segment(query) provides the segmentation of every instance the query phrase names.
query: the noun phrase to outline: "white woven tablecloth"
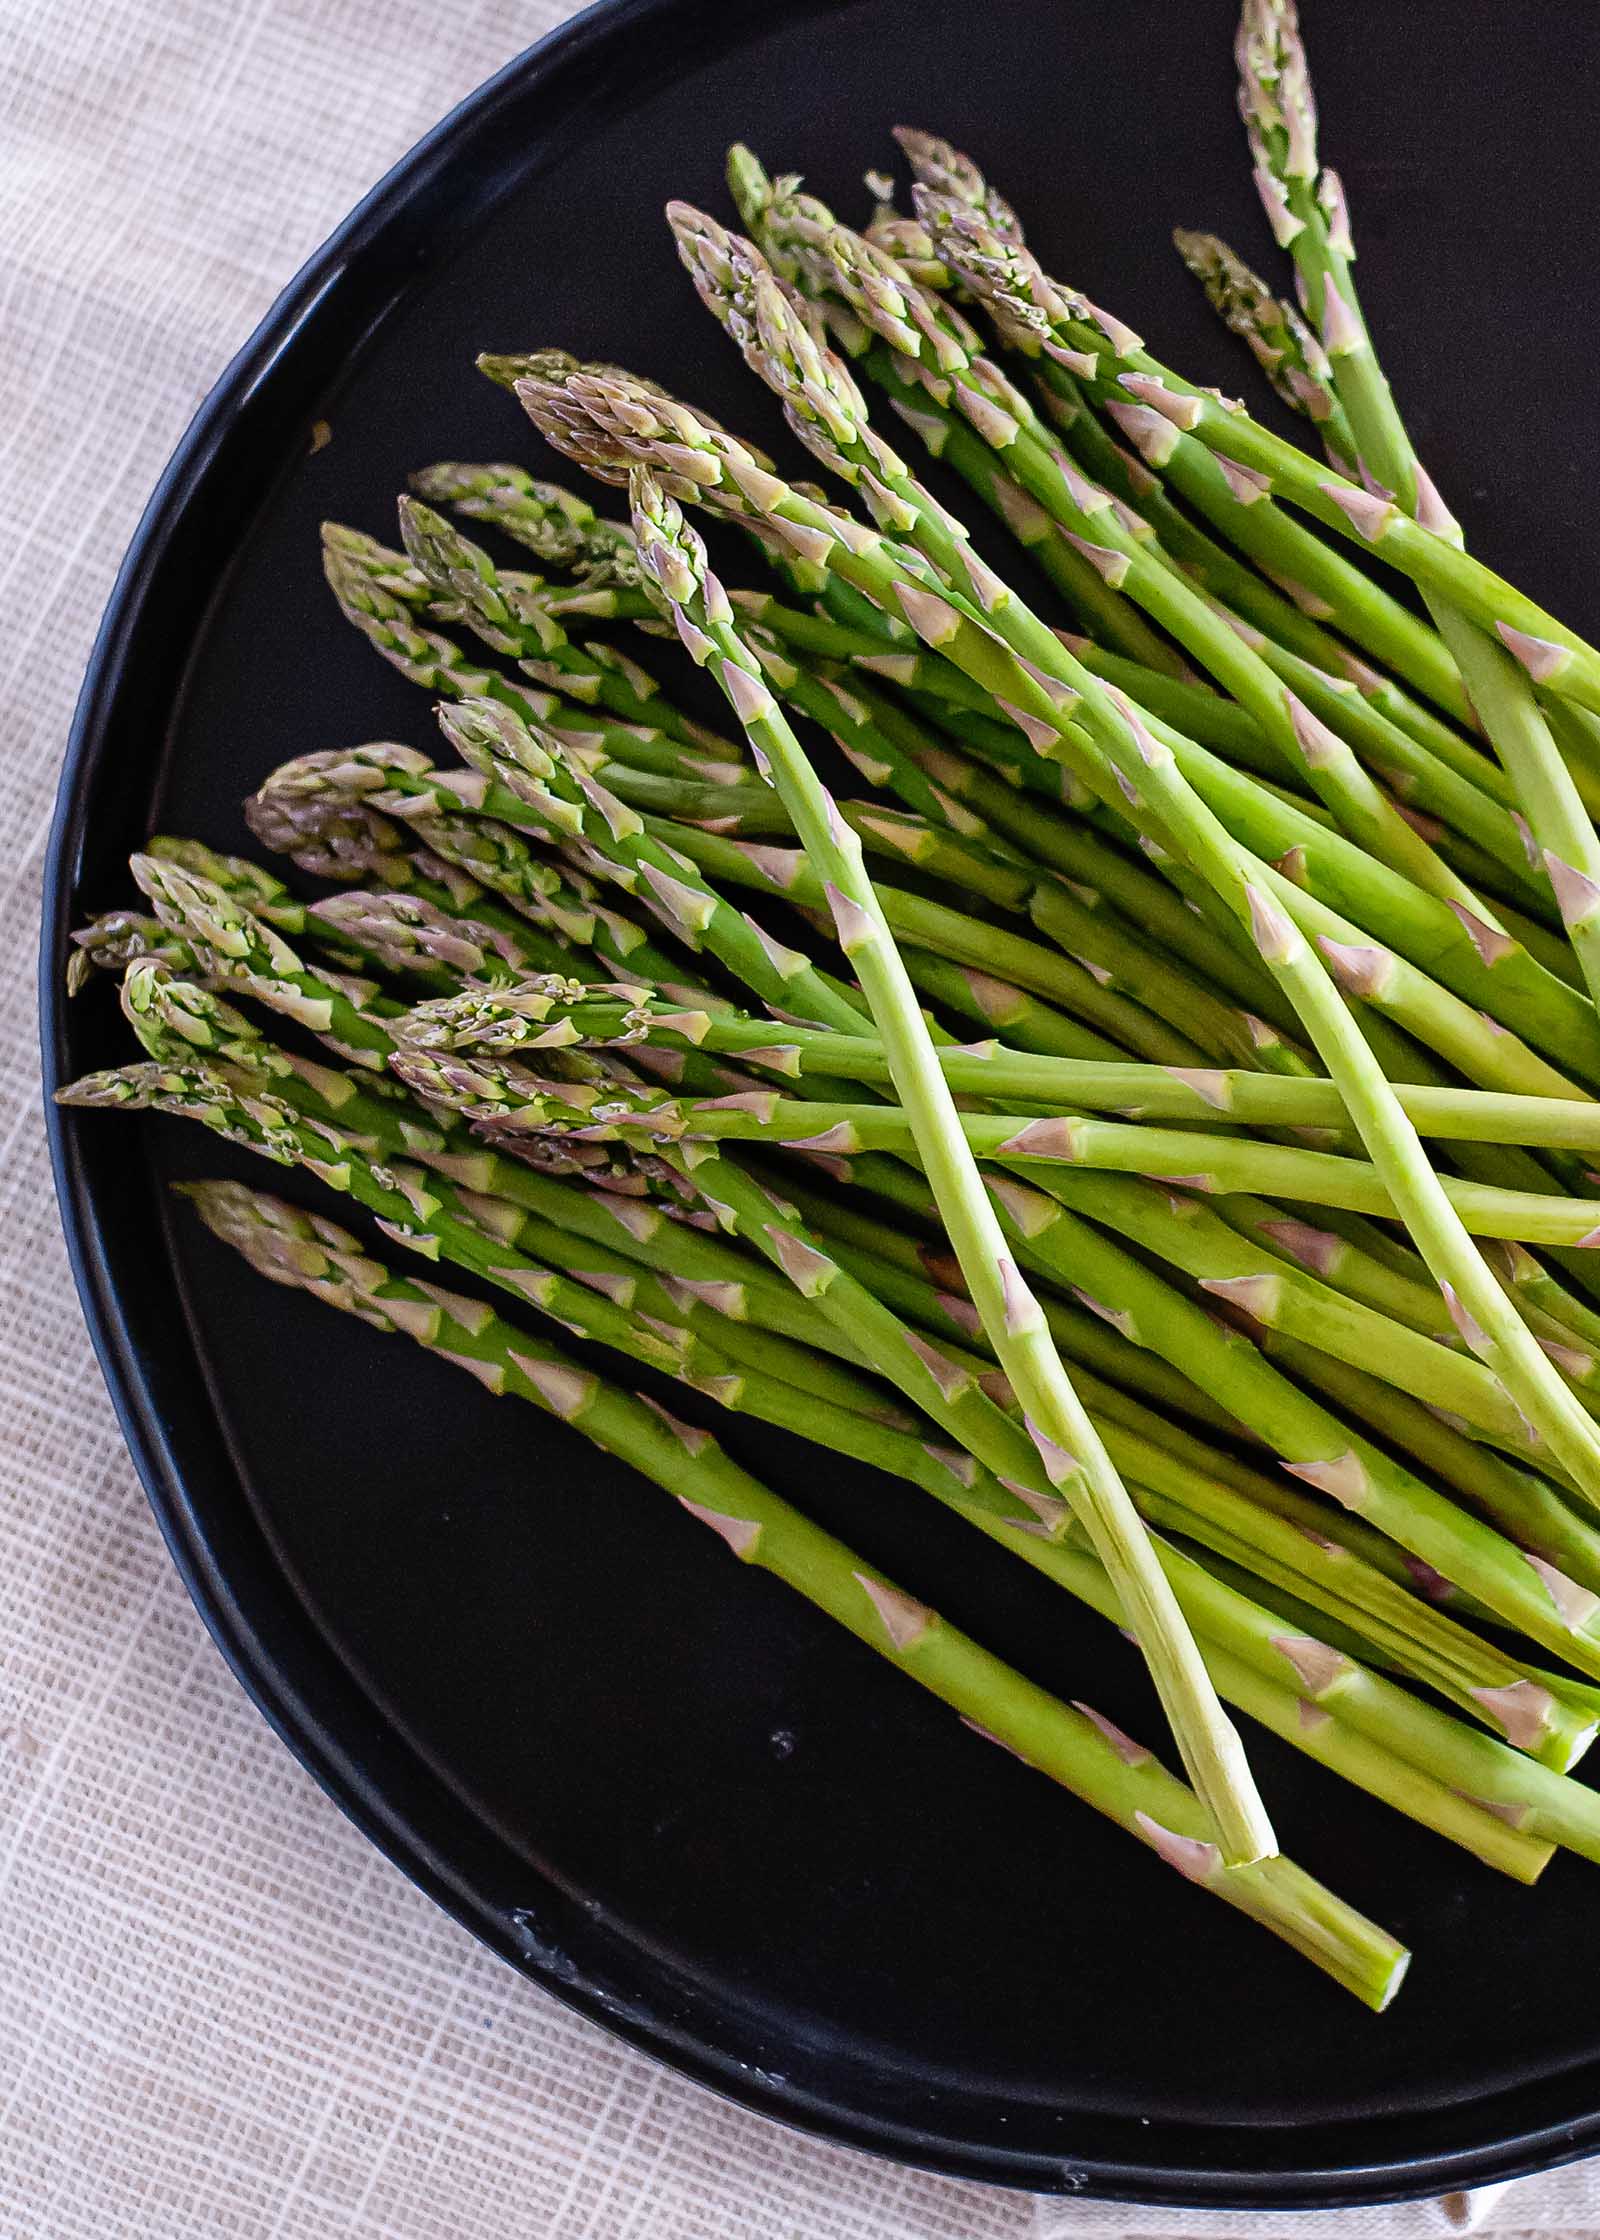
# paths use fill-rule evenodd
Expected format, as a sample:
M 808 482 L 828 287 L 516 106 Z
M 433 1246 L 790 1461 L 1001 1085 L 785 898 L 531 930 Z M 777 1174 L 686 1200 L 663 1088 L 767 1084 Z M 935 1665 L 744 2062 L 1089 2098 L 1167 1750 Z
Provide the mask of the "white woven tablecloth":
M 0 2240 L 324 2240 L 331 2235 L 472 2240 L 1006 2240 L 1035 2230 L 1035 2206 L 1018 2197 L 918 2176 L 800 2139 L 723 2104 L 610 2041 L 492 1960 L 366 1846 L 272 1737 L 224 1669 L 166 1560 L 116 1430 L 67 1277 L 38 1120 L 31 966 L 48 811 L 77 681 L 119 558 L 160 467 L 207 388 L 285 280 L 366 187 L 453 101 L 570 11 L 555 0 L 0 0 L 0 860 L 13 867 L 0 896 L 7 973 L 0 992 Z M 1496 2201 L 1496 2227 L 1600 2222 L 1600 2182 L 1577 2174 Z M 1040 2229 L 1191 2231 L 1195 2221 L 1041 2205 Z M 1425 2229 L 1418 2212 L 1290 2223 L 1294 2231 Z

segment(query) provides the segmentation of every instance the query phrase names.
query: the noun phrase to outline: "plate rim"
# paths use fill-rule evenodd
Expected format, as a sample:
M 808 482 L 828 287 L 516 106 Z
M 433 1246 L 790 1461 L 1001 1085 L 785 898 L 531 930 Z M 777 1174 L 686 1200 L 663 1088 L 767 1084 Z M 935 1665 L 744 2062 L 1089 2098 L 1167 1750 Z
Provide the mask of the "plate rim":
M 1038 2193 L 1197 2209 L 1320 2209 L 1396 2202 L 1524 2176 L 1574 2161 L 1600 2145 L 1600 2060 L 1545 2081 L 1547 2090 L 1590 2076 L 1583 2113 L 1533 2127 L 1506 2129 L 1475 2145 L 1354 2162 L 1309 2164 L 1291 2171 L 1088 2153 L 1066 2156 L 1007 2146 L 988 2151 L 777 2083 L 651 2015 L 622 2013 L 600 1989 L 520 1946 L 463 1892 L 417 1830 L 377 1798 L 350 1751 L 320 1720 L 246 1617 L 191 1508 L 185 1475 L 166 1433 L 127 1309 L 102 1253 L 102 1221 L 76 1156 L 71 1118 L 52 1098 L 66 1075 L 66 1004 L 61 967 L 91 803 L 117 718 L 128 654 L 144 625 L 153 575 L 191 504 L 202 496 L 224 438 L 355 267 L 391 249 L 409 227 L 419 243 L 437 229 L 416 207 L 455 165 L 462 142 L 489 123 L 502 103 L 648 23 L 691 14 L 696 0 L 593 0 L 471 90 L 393 164 L 292 276 L 213 384 L 178 441 L 139 518 L 95 636 L 70 724 L 46 846 L 37 986 L 45 1129 L 70 1271 L 119 1428 L 174 1567 L 230 1671 L 282 1743 L 368 1841 L 463 1928 L 572 2011 L 725 2099 L 800 2132 L 943 2175 Z M 760 0 L 726 0 L 725 23 L 761 18 Z M 856 0 L 797 0 L 807 13 L 843 10 Z M 1219 2124 L 1213 2133 L 1248 2144 L 1249 2128 Z M 1461 2107 L 1493 2111 L 1497 2095 Z

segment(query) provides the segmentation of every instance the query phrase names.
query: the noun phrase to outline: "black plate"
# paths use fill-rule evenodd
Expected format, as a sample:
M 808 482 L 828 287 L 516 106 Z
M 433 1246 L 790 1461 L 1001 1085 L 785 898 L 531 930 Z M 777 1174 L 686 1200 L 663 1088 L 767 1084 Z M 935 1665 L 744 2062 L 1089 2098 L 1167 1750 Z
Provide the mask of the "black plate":
M 1008 2183 L 1188 2203 L 1332 2204 L 1461 2186 L 1560 2160 L 1600 2143 L 1600 2021 L 1590 1971 L 1594 1881 L 1569 1861 L 1534 1894 L 1509 1887 L 1262 1740 L 1256 1754 L 1288 1844 L 1417 1947 L 1411 1982 L 1390 2015 L 1375 2020 L 1256 1930 L 1183 1888 L 1154 1859 L 994 1750 L 591 1450 L 422 1356 L 252 1280 L 168 1207 L 163 1180 L 228 1164 L 196 1131 L 83 1117 L 55 1125 L 56 1174 L 84 1305 L 134 1454 L 182 1575 L 242 1681 L 303 1762 L 393 1859 L 497 1951 L 611 2029 L 756 2109 L 909 2160 Z M 416 149 L 306 268 L 217 387 L 165 475 L 123 570 L 88 674 L 61 792 L 44 937 L 45 1064 L 50 1083 L 127 1054 L 106 989 L 68 1009 L 58 991 L 68 922 L 127 894 L 120 861 L 155 823 L 241 846 L 240 796 L 285 754 L 379 735 L 429 741 L 426 707 L 337 621 L 315 568 L 315 524 L 327 513 L 385 530 L 406 469 L 436 456 L 532 456 L 517 410 L 470 370 L 473 350 L 557 341 L 636 363 L 774 441 L 765 401 L 688 295 L 657 213 L 669 192 L 721 206 L 720 149 L 736 131 L 855 212 L 893 121 L 926 122 L 972 145 L 1031 217 L 1045 253 L 1191 369 L 1245 378 L 1166 246 L 1173 221 L 1217 222 L 1249 249 L 1263 246 L 1231 103 L 1231 0 L 1107 8 L 1079 0 L 812 0 L 780 10 L 722 0 L 612 0 L 509 68 Z M 1580 257 L 1596 218 L 1590 110 L 1600 19 L 1580 6 L 1345 0 L 1313 22 L 1324 111 L 1359 214 L 1365 286 L 1425 453 L 1488 553 L 1581 625 L 1600 623 L 1600 516 L 1591 501 L 1592 295 Z M 744 1432 L 731 1443 L 954 1616 L 1068 1695 L 1093 1660 L 1098 1701 L 1140 1732 L 1156 1724 L 1133 1658 L 895 1487 Z

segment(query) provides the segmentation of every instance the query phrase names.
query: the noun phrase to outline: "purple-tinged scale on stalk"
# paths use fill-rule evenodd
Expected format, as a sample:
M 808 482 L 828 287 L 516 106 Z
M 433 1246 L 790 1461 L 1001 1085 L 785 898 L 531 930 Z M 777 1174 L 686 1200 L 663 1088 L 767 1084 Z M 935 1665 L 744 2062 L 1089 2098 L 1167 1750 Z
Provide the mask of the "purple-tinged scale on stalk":
M 1329 966 L 1337 985 L 1347 994 L 1365 1000 L 1381 1000 L 1398 968 L 1397 961 L 1391 952 L 1374 944 L 1347 944 L 1319 934 L 1315 944 Z
M 1143 349 L 1143 337 L 1113 313 L 1085 298 L 1068 298 L 1081 305 L 1082 312 L 1110 344 L 1117 355 L 1124 356 L 1133 354 Z
M 1317 182 L 1315 198 L 1326 228 L 1327 247 L 1334 256 L 1350 261 L 1355 255 L 1346 195 L 1340 175 L 1330 167 L 1324 167 Z
M 1445 503 L 1432 477 L 1419 462 L 1412 465 L 1416 493 L 1414 515 L 1419 526 L 1453 543 L 1460 543 L 1462 536 L 1461 525 Z
M 997 1146 L 996 1157 L 1012 1155 L 1044 1160 L 1070 1162 L 1078 1158 L 1078 1124 L 1069 1118 L 1052 1116 L 1029 1121 L 1024 1127 Z
M 493 1395 L 500 1396 L 506 1390 L 507 1370 L 502 1363 L 484 1360 L 443 1346 L 434 1347 L 443 1359 L 471 1374 Z
M 1291 691 L 1285 689 L 1282 696 L 1293 734 L 1308 769 L 1324 768 L 1346 756 L 1349 751 L 1342 740 Z
M 416 1288 L 424 1293 L 441 1312 L 475 1337 L 480 1336 L 494 1319 L 493 1309 L 483 1303 L 425 1279 L 413 1279 Z
M 1004 452 L 1015 444 L 1021 432 L 1018 420 L 1008 411 L 979 389 L 958 380 L 954 385 L 954 400 L 963 416 L 991 449 Z
M 1332 280 L 1324 283 L 1320 337 L 1331 360 L 1371 347 L 1359 317 L 1340 288 Z
M 938 1622 L 934 1611 L 899 1588 L 866 1572 L 856 1571 L 853 1575 L 869 1599 L 893 1649 L 901 1655 L 914 1648 Z
M 418 1343 L 435 1346 L 443 1316 L 439 1307 L 418 1300 L 389 1298 L 381 1302 L 381 1312 L 392 1326 Z
M 1208 1885 L 1221 1873 L 1223 1864 L 1220 1849 L 1211 1842 L 1183 1835 L 1166 1827 L 1142 1810 L 1136 1810 L 1134 1817 L 1136 1827 L 1160 1858 L 1194 1884 Z
M 994 1026 L 1003 1027 L 1013 1022 L 1027 1000 L 1023 992 L 1013 985 L 973 968 L 960 968 L 960 976 L 979 1013 Z
M 816 1247 L 781 1226 L 764 1225 L 764 1233 L 770 1241 L 774 1258 L 784 1274 L 803 1298 L 812 1299 L 822 1295 L 838 1272 L 836 1263 Z
M 895 586 L 896 596 L 907 620 L 923 642 L 936 648 L 949 643 L 959 634 L 962 618 L 956 609 L 936 594 L 916 584 L 901 580 Z
M 1487 1334 L 1461 1299 L 1454 1285 L 1442 1281 L 1439 1286 L 1451 1320 L 1463 1341 L 1474 1354 L 1481 1355 L 1489 1352 L 1491 1343 Z
M 676 1496 L 682 1508 L 717 1534 L 740 1560 L 751 1561 L 758 1547 L 762 1528 L 757 1521 L 732 1516 L 681 1494 Z
M 1587 1629 L 1600 1609 L 1600 1597 L 1545 1560 L 1529 1551 L 1523 1551 L 1526 1560 L 1538 1574 L 1563 1625 L 1570 1631 L 1579 1632 Z
M 1012 596 L 1009 585 L 974 552 L 967 549 L 962 555 L 962 563 L 973 594 L 985 614 L 993 614 L 1006 604 Z
M 1377 543 L 1402 517 L 1390 499 L 1342 482 L 1324 482 L 1319 485 L 1321 493 L 1342 511 L 1360 536 L 1369 543 Z
M 1162 1070 L 1171 1078 L 1186 1086 L 1205 1102 L 1220 1111 L 1226 1112 L 1233 1108 L 1233 1092 L 1228 1074 L 1220 1069 L 1166 1066 Z
M 1029 712 L 996 694 L 995 705 L 1022 734 L 1037 753 L 1046 754 L 1056 745 L 1060 734 L 1055 724 Z
M 1171 750 L 1153 735 L 1137 707 L 1119 688 L 1110 685 L 1105 689 L 1132 740 L 1141 762 L 1149 768 L 1170 768 L 1174 761 Z
M 1078 1458 L 1047 1433 L 1032 1418 L 1024 1417 L 1024 1427 L 1038 1454 L 1052 1486 L 1060 1487 L 1076 1480 L 1082 1474 L 1082 1466 Z
M 1267 1273 L 1228 1278 L 1200 1279 L 1199 1289 L 1233 1307 L 1253 1321 L 1270 1327 L 1276 1322 L 1281 1304 L 1282 1279 Z
M 730 703 L 742 724 L 750 725 L 769 719 L 777 707 L 773 696 L 762 679 L 731 658 L 724 658 L 721 667 L 721 680 Z
M 970 1299 L 948 1291 L 939 1291 L 934 1295 L 937 1305 L 950 1323 L 970 1338 L 980 1337 L 982 1328 L 981 1317 Z
M 641 867 L 642 877 L 659 909 L 679 934 L 692 946 L 697 946 L 716 915 L 717 905 L 716 898 L 702 890 L 686 885 L 648 862 Z
M 1465 905 L 1449 897 L 1445 897 L 1447 906 L 1462 925 L 1484 965 L 1491 968 L 1517 949 L 1517 945 L 1510 937 L 1487 924 L 1483 919 Z
M 1348 1450 L 1333 1459 L 1281 1463 L 1285 1473 L 1313 1486 L 1353 1513 L 1362 1513 L 1370 1499 L 1370 1484 L 1365 1466 L 1354 1450 Z
M 693 1279 L 664 1275 L 659 1278 L 663 1288 L 675 1303 L 686 1308 L 700 1304 L 731 1320 L 746 1320 L 748 1313 L 748 1299 L 745 1284 L 731 1279 Z
M 1270 494 L 1273 486 L 1270 475 L 1216 453 L 1215 463 L 1233 498 L 1243 506 L 1251 506 Z
M 1476 1687 L 1466 1690 L 1501 1728 L 1507 1740 L 1517 1749 L 1533 1751 L 1549 1732 L 1555 1702 L 1549 1690 L 1528 1678 L 1497 1687 Z
M 1263 568 L 1263 574 L 1304 614 L 1313 620 L 1328 621 L 1334 619 L 1336 614 L 1334 606 L 1295 578 L 1271 568 Z
M 1342 1262 L 1348 1249 L 1345 1240 L 1336 1234 L 1290 1216 L 1258 1223 L 1259 1230 L 1298 1264 L 1325 1278 L 1331 1277 Z
M 1071 1513 L 1068 1504 L 1057 1495 L 1048 1494 L 1035 1487 L 1010 1478 L 1002 1478 L 999 1482 L 1032 1513 L 1029 1519 L 1005 1519 L 1016 1529 L 1033 1532 L 1050 1539 L 1059 1538 L 1069 1521 Z
M 1543 853 L 1543 862 L 1565 925 L 1572 930 L 1585 929 L 1600 911 L 1600 885 L 1587 875 L 1568 864 L 1547 849 Z
M 963 1450 L 924 1442 L 922 1450 L 928 1458 L 965 1488 L 970 1489 L 976 1483 L 977 1465 L 974 1458 Z
M 711 1443 L 711 1434 L 701 1427 L 690 1424 L 677 1417 L 657 1400 L 647 1394 L 638 1394 L 639 1398 L 661 1422 L 676 1441 L 690 1456 L 698 1457 Z
M 1039 689 L 1059 711 L 1069 711 L 1081 702 L 1081 694 L 1069 684 L 1045 670 L 1026 657 L 1018 656 L 1019 665 Z
M 1303 954 L 1304 944 L 1294 924 L 1271 897 L 1253 883 L 1246 881 L 1244 889 L 1251 934 L 1259 953 L 1268 965 L 1286 965 L 1297 961 Z
M 1304 223 L 1292 210 L 1287 189 L 1282 181 L 1263 165 L 1257 165 L 1253 173 L 1254 182 L 1275 241 L 1280 248 L 1288 249 L 1305 229 Z
M 519 1371 L 533 1387 L 548 1410 L 563 1420 L 572 1421 L 580 1417 L 593 1402 L 600 1390 L 599 1380 L 593 1375 L 562 1363 L 546 1360 L 511 1348 L 508 1356 Z
M 784 1147 L 789 1151 L 828 1155 L 858 1153 L 863 1147 L 860 1132 L 852 1122 L 842 1121 L 813 1136 L 788 1138 Z
M 1191 432 L 1203 418 L 1204 406 L 1199 398 L 1170 388 L 1157 376 L 1138 373 L 1124 373 L 1118 377 L 1120 386 L 1139 403 L 1145 405 L 1168 421 L 1179 431 Z
M 1082 1287 L 1071 1286 L 1072 1295 L 1077 1303 L 1113 1328 L 1133 1343 L 1142 1343 L 1135 1318 L 1129 1310 L 1115 1308 L 1104 1302 Z
M 929 1340 L 908 1326 L 902 1326 L 900 1333 L 907 1347 L 930 1378 L 946 1403 L 952 1403 L 960 1399 L 972 1386 L 972 1378 L 967 1370 L 944 1353 Z
M 1060 1219 L 1060 1208 L 1047 1195 L 1010 1176 L 985 1170 L 982 1179 L 990 1196 L 1025 1240 L 1031 1240 L 1055 1225 Z
M 1143 499 L 1158 491 L 1161 487 L 1160 479 L 1135 453 L 1113 439 L 1111 445 L 1119 460 L 1129 488 L 1137 499 Z
M 825 895 L 843 952 L 848 957 L 876 943 L 879 938 L 878 922 L 869 910 L 839 889 L 831 880 L 825 883 Z
M 1271 1644 L 1288 1662 L 1300 1684 L 1313 1696 L 1320 1696 L 1342 1679 L 1357 1670 L 1352 1660 L 1314 1637 L 1302 1635 L 1274 1635 Z
M 1131 556 L 1114 548 L 1103 546 L 1075 532 L 1062 528 L 1061 537 L 1092 566 L 1109 588 L 1118 590 L 1125 581 L 1132 565 Z
M 1125 1765 L 1134 1768 L 1150 1763 L 1153 1755 L 1148 1749 L 1131 1738 L 1111 1720 L 1080 1699 L 1071 1699 L 1073 1707 L 1091 1724 Z
M 1158 470 L 1169 462 L 1177 448 L 1181 431 L 1170 418 L 1147 405 L 1114 398 L 1107 402 L 1108 414 L 1125 436 L 1147 468 Z
M 1038 1302 L 1010 1253 L 1003 1251 L 997 1255 L 995 1266 L 1001 1288 L 1004 1322 L 1007 1333 L 1012 1336 L 1030 1335 L 1043 1327 L 1044 1317 Z

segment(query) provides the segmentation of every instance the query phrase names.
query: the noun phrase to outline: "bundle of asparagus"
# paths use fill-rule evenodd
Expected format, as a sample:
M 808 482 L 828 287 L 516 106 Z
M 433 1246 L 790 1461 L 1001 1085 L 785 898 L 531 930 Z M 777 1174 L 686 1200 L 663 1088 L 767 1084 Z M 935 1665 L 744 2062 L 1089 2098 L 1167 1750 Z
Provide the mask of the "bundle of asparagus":
M 1558 1847 L 1600 1860 L 1600 1799 L 1571 1776 L 1600 1719 L 1600 840 L 1600 654 L 1478 562 L 1411 448 L 1358 308 L 1343 190 L 1316 159 L 1314 108 L 1292 0 L 1246 0 L 1236 54 L 1255 177 L 1301 292 L 1297 311 L 1211 235 L 1177 237 L 1220 312 L 1326 447 L 1321 461 L 1158 362 L 1123 322 L 1050 276 L 971 159 L 924 132 L 901 132 L 911 200 L 859 232 L 738 147 L 728 169 L 745 236 L 680 203 L 667 216 L 695 289 L 851 502 L 844 505 L 642 378 L 550 351 L 480 361 L 560 453 L 629 493 L 625 523 L 513 465 L 434 464 L 400 500 L 400 547 L 330 524 L 323 569 L 343 612 L 382 655 L 434 695 L 453 761 L 387 742 L 297 756 L 247 806 L 253 831 L 324 887 L 305 900 L 260 866 L 166 837 L 132 861 L 148 910 L 115 909 L 77 935 L 72 976 L 113 967 L 145 1059 L 74 1084 L 64 1099 L 184 1115 L 347 1196 L 385 1237 L 475 1287 L 401 1275 L 324 1215 L 221 1181 L 191 1188 L 203 1220 L 256 1266 L 570 1421 L 963 1714 L 1379 2008 L 1407 1966 L 1401 1946 L 1283 1858 L 1225 1704 L 1495 1868 L 1531 1883 Z M 900 1476 L 1123 1630 L 1155 1680 L 1185 1780 L 1083 1703 L 1056 1703 L 748 1476 L 698 1417 L 738 1410 Z M 1027 565 L 1008 577 L 874 423 L 857 374 L 1014 539 Z M 624 628 L 674 638 L 724 698 L 727 729 L 711 729 L 616 641 Z M 685 506 L 742 533 L 758 582 L 725 586 Z M 605 1350 L 576 1363 L 488 1303 L 490 1291 Z M 638 1399 L 588 1364 L 607 1355 L 665 1386 Z M 533 554 L 539 574 L 496 560 L 463 520 Z

